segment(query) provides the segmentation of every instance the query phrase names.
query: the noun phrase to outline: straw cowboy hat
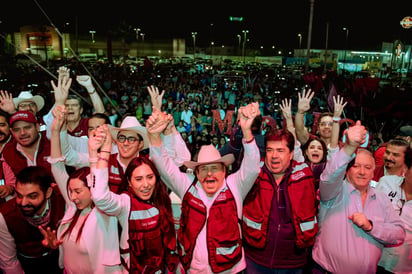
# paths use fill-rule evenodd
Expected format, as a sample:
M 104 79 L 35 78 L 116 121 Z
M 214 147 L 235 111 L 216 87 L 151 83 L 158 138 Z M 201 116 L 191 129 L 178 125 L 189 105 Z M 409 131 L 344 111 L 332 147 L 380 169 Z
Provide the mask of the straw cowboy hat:
M 13 98 L 13 102 L 16 108 L 18 108 L 18 105 L 22 102 L 26 102 L 26 101 L 30 102 L 34 102 L 37 106 L 37 110 L 39 111 L 43 108 L 45 103 L 43 97 L 39 95 L 35 95 L 33 96 L 30 91 L 22 91 L 17 98 Z
M 140 124 L 135 116 L 126 116 L 122 122 L 120 128 L 115 127 L 110 125 L 108 126 L 112 136 L 112 139 L 118 142 L 118 141 L 117 137 L 119 132 L 126 131 L 133 131 L 140 135 L 143 139 L 144 144 L 142 150 L 143 150 L 149 147 L 149 141 L 146 128 L 142 126 Z
M 194 170 L 197 166 L 201 165 L 205 165 L 215 163 L 222 163 L 226 166 L 227 166 L 231 165 L 234 161 L 235 159 L 233 154 L 229 154 L 225 155 L 222 157 L 217 149 L 212 145 L 203 145 L 198 153 L 197 162 L 193 161 L 186 161 L 183 163 L 186 167 L 191 169 Z

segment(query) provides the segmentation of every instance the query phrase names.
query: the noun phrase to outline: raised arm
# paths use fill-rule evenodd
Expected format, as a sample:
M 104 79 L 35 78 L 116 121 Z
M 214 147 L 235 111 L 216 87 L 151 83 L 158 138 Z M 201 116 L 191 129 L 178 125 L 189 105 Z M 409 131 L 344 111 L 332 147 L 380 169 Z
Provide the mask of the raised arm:
M 65 118 L 66 110 L 64 105 L 57 105 L 53 110 L 53 114 L 54 118 L 51 127 L 51 133 L 50 146 L 51 144 L 50 153 L 50 161 L 52 165 L 52 172 L 60 191 L 64 198 L 67 205 L 71 203 L 67 190 L 66 185 L 68 179 L 68 175 L 65 168 L 65 160 L 62 153 L 61 149 L 60 136 L 60 132 L 65 122 Z
M 54 105 L 49 112 L 49 113 L 44 116 L 43 119 L 46 125 L 46 130 L 47 138 L 51 139 L 51 130 L 50 128 L 53 121 L 53 117 L 52 112 L 54 107 L 58 105 L 64 105 L 67 98 L 72 81 L 70 77 L 69 71 L 68 68 L 61 66 L 58 70 L 58 76 L 57 85 L 52 79 L 51 82 L 51 86 L 52 86 L 55 99 L 55 101 Z
M 7 92 L 7 91 L 0 90 L 0 109 L 10 114 L 12 114 L 16 112 L 16 108 L 13 101 L 12 94 Z
M 81 85 L 86 88 L 91 100 L 94 109 L 94 113 L 104 113 L 105 111 L 104 105 L 102 100 L 100 96 L 97 92 L 95 88 L 92 83 L 91 78 L 89 75 L 80 75 L 76 77 L 77 82 Z
M 157 109 L 161 110 L 163 97 L 165 92 L 165 90 L 163 90 L 160 94 L 158 88 L 152 85 L 150 86 L 148 86 L 147 89 L 149 93 L 151 100 L 152 106 L 156 107 Z
M 284 119 L 285 117 L 287 129 L 292 133 L 295 138 L 295 146 L 297 142 L 297 140 L 296 133 L 292 115 L 291 104 L 292 100 L 290 99 L 283 99 L 280 105 L 282 112 Z
M 339 140 L 340 126 L 341 115 L 345 106 L 346 106 L 347 102 L 344 103 L 343 99 L 344 98 L 338 95 L 333 97 L 334 105 L 333 124 L 332 128 L 332 132 L 330 146 L 331 149 L 334 149 L 338 147 Z
M 298 140 L 302 145 L 306 143 L 308 141 L 309 137 L 309 133 L 306 128 L 305 126 L 305 122 L 304 120 L 305 114 L 310 108 L 310 103 L 314 95 L 314 92 L 310 89 L 304 89 L 302 93 L 298 93 L 298 110 L 296 114 L 295 115 L 295 126 L 296 136 Z

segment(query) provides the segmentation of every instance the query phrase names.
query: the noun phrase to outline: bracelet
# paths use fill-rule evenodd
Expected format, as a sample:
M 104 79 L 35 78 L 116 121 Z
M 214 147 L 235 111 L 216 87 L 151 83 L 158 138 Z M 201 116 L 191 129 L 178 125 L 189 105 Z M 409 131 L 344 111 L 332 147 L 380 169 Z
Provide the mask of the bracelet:
M 100 153 L 104 152 L 107 153 L 111 154 L 111 152 L 110 151 L 100 150 Z
M 341 118 L 339 117 L 333 117 L 333 122 L 340 122 L 341 120 Z
M 298 110 L 297 113 L 301 114 L 305 114 L 305 111 L 302 111 Z
M 98 159 L 98 160 L 102 160 L 107 162 L 108 164 L 109 161 L 110 160 L 99 156 Z
M 89 163 L 93 164 L 97 163 L 98 159 L 99 158 L 95 157 L 93 158 L 89 158 Z
M 244 143 L 247 144 L 248 144 L 254 141 L 255 137 L 253 135 L 252 139 L 248 140 L 250 141 L 245 140 Z
M 96 88 L 95 90 L 94 88 L 92 92 L 88 92 L 90 95 L 95 93 L 96 92 Z

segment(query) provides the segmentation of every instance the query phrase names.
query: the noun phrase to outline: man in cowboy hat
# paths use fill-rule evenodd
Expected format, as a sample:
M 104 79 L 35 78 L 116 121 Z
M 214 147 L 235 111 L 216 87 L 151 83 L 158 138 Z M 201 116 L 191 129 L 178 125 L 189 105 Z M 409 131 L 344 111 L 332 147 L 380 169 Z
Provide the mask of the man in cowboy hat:
M 0 93 L 1 109 L 11 115 L 18 111 L 29 111 L 34 114 L 40 126 L 40 131 L 45 131 L 46 127 L 42 117 L 38 116 L 38 114 L 43 108 L 45 104 L 44 98 L 39 95 L 32 95 L 31 91 L 21 91 L 17 98 L 12 98 L 12 94 L 2 90 Z
M 256 116 L 260 115 L 258 103 L 253 103 L 239 108 L 240 116 L 240 123 L 243 133 L 243 145 L 246 153 L 240 168 L 237 172 L 229 175 L 229 167 L 234 161 L 234 156 L 229 154 L 222 157 L 216 148 L 211 145 L 202 146 L 197 157 L 197 161 L 186 161 L 183 165 L 193 170 L 194 174 L 181 172 L 169 156 L 161 137 L 161 133 L 166 127 L 169 122 L 173 120 L 172 116 L 161 112 L 155 107 L 152 114 L 146 122 L 150 144 L 150 157 L 155 164 L 166 185 L 182 200 L 182 206 L 178 239 L 180 243 L 179 253 L 184 270 L 193 273 L 240 273 L 246 266 L 242 244 L 242 237 L 239 222 L 242 215 L 242 206 L 244 198 L 252 186 L 259 173 L 259 151 L 254 139 L 251 129 L 252 122 Z

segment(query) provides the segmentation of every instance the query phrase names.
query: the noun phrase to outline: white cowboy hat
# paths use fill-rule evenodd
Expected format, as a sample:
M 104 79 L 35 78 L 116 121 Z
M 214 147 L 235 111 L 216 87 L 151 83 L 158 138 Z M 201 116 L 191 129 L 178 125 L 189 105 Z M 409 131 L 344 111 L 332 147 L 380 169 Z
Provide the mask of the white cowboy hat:
M 201 165 L 205 165 L 215 163 L 222 163 L 226 166 L 227 166 L 231 165 L 234 161 L 235 159 L 233 154 L 227 154 L 222 157 L 217 149 L 212 145 L 203 145 L 200 149 L 199 154 L 198 152 L 197 162 L 193 161 L 186 161 L 183 163 L 186 167 L 191 169 L 194 170 L 197 166 Z
M 120 128 L 115 127 L 110 125 L 108 126 L 112 136 L 112 139 L 118 142 L 118 141 L 117 137 L 119 132 L 124 131 L 133 131 L 140 135 L 143 139 L 144 144 L 142 150 L 143 150 L 149 147 L 149 141 L 146 128 L 142 126 L 141 125 L 135 116 L 126 116 L 122 122 Z
M 13 98 L 13 102 L 17 110 L 19 104 L 26 101 L 33 102 L 37 105 L 37 110 L 39 111 L 43 108 L 45 103 L 43 97 L 39 95 L 35 95 L 33 96 L 30 91 L 22 91 L 17 98 Z

